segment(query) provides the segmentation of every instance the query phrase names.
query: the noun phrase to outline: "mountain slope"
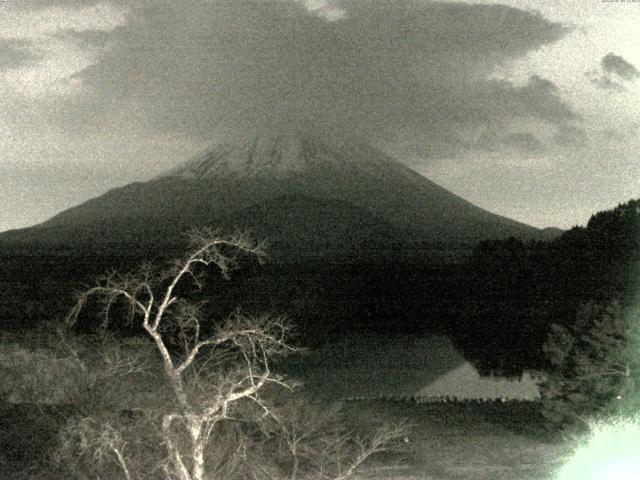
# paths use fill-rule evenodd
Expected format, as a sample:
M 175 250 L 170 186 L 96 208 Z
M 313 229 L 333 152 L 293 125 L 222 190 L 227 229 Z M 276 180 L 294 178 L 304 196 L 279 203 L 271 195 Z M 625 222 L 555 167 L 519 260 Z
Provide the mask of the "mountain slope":
M 292 194 L 273 198 L 216 216 L 206 213 L 181 218 L 160 216 L 146 222 L 133 217 L 104 217 L 88 221 L 41 225 L 27 229 L 7 232 L 0 236 L 0 245 L 39 245 L 45 247 L 63 247 L 72 242 L 74 246 L 85 249 L 96 247 L 107 250 L 131 247 L 144 247 L 153 244 L 172 246 L 184 239 L 184 233 L 190 228 L 200 226 L 213 226 L 227 232 L 248 231 L 252 236 L 269 242 L 269 255 L 284 259 L 293 256 L 297 259 L 327 254 L 357 256 L 396 248 L 408 234 L 413 236 L 416 232 L 407 232 L 361 208 L 336 200 L 323 200 Z
M 195 225 L 254 228 L 257 234 L 268 233 L 277 244 L 315 245 L 318 249 L 358 243 L 364 248 L 393 243 L 400 239 L 406 242 L 472 242 L 482 239 L 515 236 L 526 239 L 545 236 L 540 230 L 488 212 L 469 203 L 370 146 L 340 142 L 325 142 L 313 136 L 296 134 L 280 137 L 261 137 L 242 143 L 219 146 L 147 182 L 131 184 L 114 190 L 61 213 L 38 226 L 0 235 L 0 242 L 41 240 L 58 244 L 73 243 L 101 244 L 171 242 L 179 238 L 179 233 Z
M 429 240 L 443 240 L 474 241 L 484 238 L 499 238 L 513 235 L 526 238 L 537 237 L 540 231 L 529 226 L 488 212 L 455 195 L 376 149 L 366 145 L 340 142 L 327 143 L 313 136 L 292 135 L 287 137 L 259 138 L 237 145 L 222 145 L 169 171 L 159 178 L 206 179 L 217 182 L 252 181 L 258 180 L 266 183 L 276 180 L 285 191 L 298 193 L 312 197 L 338 199 L 357 205 L 406 228 L 414 229 Z

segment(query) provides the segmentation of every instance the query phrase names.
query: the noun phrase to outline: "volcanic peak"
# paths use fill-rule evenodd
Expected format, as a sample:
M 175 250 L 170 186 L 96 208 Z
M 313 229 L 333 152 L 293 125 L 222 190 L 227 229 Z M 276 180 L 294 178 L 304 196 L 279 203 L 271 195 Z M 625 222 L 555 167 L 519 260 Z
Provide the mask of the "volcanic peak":
M 371 175 L 382 176 L 388 174 L 389 168 L 402 169 L 402 165 L 375 148 L 360 143 L 334 140 L 328 141 L 311 134 L 294 133 L 283 135 L 261 135 L 234 143 L 222 143 L 162 174 L 159 178 L 178 177 L 185 179 L 212 179 L 265 178 L 280 179 L 295 174 L 328 169 L 341 171 L 354 170 L 363 171 Z

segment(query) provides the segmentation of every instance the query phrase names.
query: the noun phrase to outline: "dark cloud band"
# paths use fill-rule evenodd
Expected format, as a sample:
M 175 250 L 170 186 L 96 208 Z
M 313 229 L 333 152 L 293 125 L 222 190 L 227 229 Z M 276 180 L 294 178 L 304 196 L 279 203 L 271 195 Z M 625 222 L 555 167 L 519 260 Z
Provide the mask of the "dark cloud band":
M 0 38 L 0 71 L 7 69 L 14 68 L 29 64 L 38 58 L 37 54 L 33 51 L 32 45 L 28 41 L 19 39 L 6 39 Z
M 604 72 L 615 74 L 623 80 L 632 80 L 640 76 L 640 72 L 630 63 L 620 56 L 610 53 L 602 58 L 601 65 Z
M 378 139 L 402 134 L 423 146 L 430 156 L 450 154 L 460 148 L 460 130 L 481 125 L 499 126 L 508 124 L 511 119 L 532 117 L 553 125 L 564 124 L 576 114 L 560 99 L 552 83 L 535 75 L 524 87 L 490 79 L 493 69 L 563 37 L 568 28 L 530 12 L 504 6 L 399 0 L 370 0 L 334 2 L 346 15 L 334 22 L 305 9 L 304 2 L 288 0 L 145 1 L 134 4 L 128 25 L 113 34 L 113 47 L 99 62 L 79 75 L 92 94 L 60 117 L 66 125 L 99 128 L 103 118 L 114 120 L 125 129 L 180 133 L 204 139 L 214 139 L 216 135 L 297 128 L 302 125 L 331 132 Z

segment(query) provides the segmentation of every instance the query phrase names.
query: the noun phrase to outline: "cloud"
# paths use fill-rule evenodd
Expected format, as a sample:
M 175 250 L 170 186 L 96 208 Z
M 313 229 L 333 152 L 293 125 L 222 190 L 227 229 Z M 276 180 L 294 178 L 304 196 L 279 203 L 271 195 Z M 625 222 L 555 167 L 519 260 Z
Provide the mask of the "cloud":
M 563 101 L 556 86 L 548 80 L 533 74 L 525 85 L 517 86 L 505 81 L 495 81 L 488 84 L 488 88 L 484 94 L 485 102 L 491 102 L 495 112 L 495 117 L 508 119 L 512 117 L 522 118 L 531 117 L 557 125 L 562 125 L 578 117 L 569 104 Z
M 465 143 L 468 150 L 476 153 L 481 152 L 491 153 L 504 152 L 522 154 L 537 154 L 546 150 L 544 143 L 534 134 L 530 132 L 520 132 L 506 133 L 497 129 L 482 129 L 474 135 L 466 138 Z
M 18 95 L 32 98 L 72 94 L 79 85 L 71 76 L 92 64 L 101 51 L 108 46 L 105 42 L 100 43 L 101 38 L 106 36 L 125 22 L 126 8 L 103 2 L 89 3 L 76 3 L 68 2 L 58 3 L 54 1 L 47 4 L 40 4 L 28 2 L 15 2 L 3 7 L 0 17 L 0 68 L 4 67 L 5 73 L 0 79 L 0 85 L 6 96 Z M 29 3 L 28 8 L 21 3 Z
M 609 52 L 601 60 L 600 64 L 601 70 L 593 70 L 585 74 L 592 84 L 599 88 L 619 93 L 626 91 L 625 82 L 633 81 L 640 76 L 640 72 L 630 63 L 622 57 Z
M 34 53 L 31 43 L 22 39 L 6 38 L 0 38 L 0 71 L 7 69 L 10 69 L 30 64 L 38 58 L 38 55 Z
M 594 70 L 587 73 L 586 75 L 592 84 L 598 88 L 605 90 L 608 90 L 619 93 L 626 91 L 626 87 L 619 82 L 614 80 L 608 75 L 604 75 L 600 72 Z
M 54 2 L 44 5 L 30 5 L 28 9 L 20 8 L 23 2 L 16 2 L 11 4 L 12 8 L 2 10 L 0 17 L 0 28 L 1 36 L 37 40 L 50 40 L 51 36 L 65 30 L 88 31 L 108 31 L 123 23 L 127 9 L 107 2 L 61 4 Z
M 561 147 L 572 147 L 585 145 L 587 141 L 587 135 L 583 128 L 568 124 L 559 127 L 553 138 L 556 144 Z
M 544 150 L 544 146 L 540 140 L 534 135 L 528 132 L 519 132 L 507 135 L 502 138 L 503 144 L 516 150 L 524 152 L 539 152 Z
M 411 153 L 424 157 L 449 157 L 482 151 L 491 152 L 505 151 L 509 153 L 516 151 L 522 153 L 535 153 L 545 150 L 549 132 L 559 132 L 572 127 L 573 123 L 581 121 L 579 115 L 560 96 L 558 88 L 549 80 L 533 75 L 523 84 L 519 85 L 503 80 L 481 80 L 467 87 L 464 92 L 447 94 L 442 97 L 442 104 L 437 108 L 442 120 L 437 129 L 432 125 L 430 130 L 434 135 L 425 142 L 416 146 Z M 434 143 L 433 138 L 441 139 L 441 143 Z M 413 136 L 420 135 L 417 128 Z
M 609 52 L 608 54 L 601 59 L 601 66 L 604 72 L 609 73 L 613 73 L 623 80 L 632 80 L 640 76 L 640 72 L 630 63 L 622 57 Z
M 338 2 L 327 0 L 298 0 L 304 5 L 307 10 L 328 21 L 339 21 L 347 17 L 347 11 L 336 4 Z
M 102 2 L 104 0 L 12 0 L 4 1 L 2 7 L 13 12 L 26 12 L 48 8 L 53 6 L 60 7 L 81 7 Z
M 628 132 L 607 128 L 606 129 L 602 129 L 597 132 L 603 140 L 609 143 L 618 144 L 623 144 L 628 140 L 629 136 L 634 134 L 636 132 Z
M 118 26 L 109 31 L 101 30 L 87 30 L 81 31 L 73 29 L 62 30 L 54 36 L 58 40 L 76 42 L 81 48 L 100 49 L 104 49 L 111 45 L 118 33 L 123 28 L 122 26 Z
M 533 118 L 553 126 L 567 123 L 576 116 L 549 81 L 534 75 L 524 86 L 492 79 L 493 70 L 561 38 L 569 30 L 536 14 L 504 6 L 402 0 L 320 1 L 279 0 L 145 1 L 135 3 L 123 28 L 113 32 L 113 45 L 92 65 L 73 77 L 86 87 L 86 96 L 72 105 L 61 105 L 56 113 L 58 122 L 78 131 L 109 129 L 180 134 L 212 141 L 221 135 L 306 127 L 374 139 L 404 139 L 429 156 L 450 155 L 465 148 L 461 139 L 467 130 L 481 127 L 504 128 L 515 119 Z M 328 11 L 342 12 L 335 16 L 325 15 Z

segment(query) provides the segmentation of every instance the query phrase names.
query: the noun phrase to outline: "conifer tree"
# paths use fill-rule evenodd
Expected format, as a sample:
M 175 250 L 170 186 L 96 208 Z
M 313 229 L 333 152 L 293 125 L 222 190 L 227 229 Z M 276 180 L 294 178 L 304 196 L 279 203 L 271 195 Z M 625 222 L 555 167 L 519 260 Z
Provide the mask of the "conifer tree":
M 578 312 L 575 323 L 570 328 L 554 324 L 543 348 L 545 355 L 551 366 L 546 382 L 542 385 L 543 413 L 550 425 L 554 426 L 585 423 L 594 416 L 628 412 L 638 406 L 638 388 L 640 377 L 640 317 L 638 310 L 623 307 L 617 300 L 605 304 L 591 303 L 584 304 Z

